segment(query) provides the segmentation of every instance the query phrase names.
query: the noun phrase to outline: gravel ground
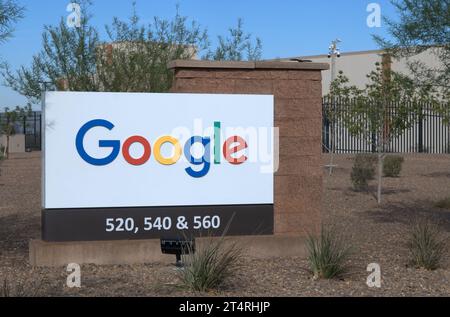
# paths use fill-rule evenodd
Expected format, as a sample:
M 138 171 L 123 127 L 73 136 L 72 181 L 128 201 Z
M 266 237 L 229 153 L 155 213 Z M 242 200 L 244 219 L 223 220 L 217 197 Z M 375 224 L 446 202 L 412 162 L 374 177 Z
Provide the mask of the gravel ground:
M 307 266 L 305 259 L 293 257 L 279 258 L 262 261 L 245 259 L 242 263 L 242 270 L 221 290 L 205 294 L 194 294 L 181 288 L 178 284 L 175 268 L 169 265 L 157 264 L 126 266 L 104 266 L 82 265 L 82 288 L 76 290 L 65 287 L 66 275 L 65 268 L 33 268 L 28 265 L 28 240 L 40 237 L 40 153 L 28 153 L 14 156 L 0 165 L 0 280 L 8 279 L 12 295 L 27 296 L 191 296 L 199 295 L 219 296 L 450 296 L 450 263 L 447 257 L 441 268 L 432 272 L 416 269 L 408 265 L 408 254 L 405 245 L 405 237 L 411 220 L 418 216 L 425 216 L 435 219 L 440 225 L 449 245 L 450 237 L 450 210 L 444 210 L 433 207 L 435 202 L 450 195 L 450 156 L 428 155 L 407 155 L 401 178 L 384 180 L 384 202 L 380 208 L 374 198 L 375 184 L 371 184 L 371 193 L 357 193 L 352 191 L 349 176 L 352 163 L 350 156 L 340 155 L 336 157 L 337 167 L 331 177 L 325 177 L 324 220 L 333 223 L 352 241 L 354 246 L 348 275 L 339 280 L 325 281 L 314 281 L 306 270 Z M 382 288 L 372 289 L 365 284 L 368 273 L 365 268 L 371 262 L 380 263 L 382 272 Z M 324 155 L 324 165 L 329 159 Z

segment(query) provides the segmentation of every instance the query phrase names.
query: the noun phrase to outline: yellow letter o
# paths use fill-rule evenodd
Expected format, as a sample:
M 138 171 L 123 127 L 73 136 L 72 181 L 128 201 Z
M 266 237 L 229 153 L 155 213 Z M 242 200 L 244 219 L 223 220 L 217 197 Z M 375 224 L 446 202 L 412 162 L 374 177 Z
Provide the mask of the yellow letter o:
M 182 150 L 178 140 L 170 136 L 166 136 L 159 138 L 154 145 L 154 154 L 155 158 L 160 164 L 165 165 L 172 165 L 176 163 L 180 158 L 182 154 Z M 161 147 L 166 143 L 171 143 L 174 147 L 174 153 L 172 157 L 168 158 L 163 157 L 161 153 Z

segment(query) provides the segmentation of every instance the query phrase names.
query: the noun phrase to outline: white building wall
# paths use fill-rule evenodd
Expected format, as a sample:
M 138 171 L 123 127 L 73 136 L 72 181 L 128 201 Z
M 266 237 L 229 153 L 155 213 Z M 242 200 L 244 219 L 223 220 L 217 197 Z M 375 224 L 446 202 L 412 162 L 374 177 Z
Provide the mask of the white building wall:
M 379 51 L 363 53 L 355 53 L 343 54 L 340 58 L 336 58 L 336 76 L 341 70 L 349 79 L 351 84 L 353 84 L 362 89 L 368 82 L 366 75 L 375 69 L 375 63 L 380 62 L 381 64 L 382 57 Z M 330 69 L 322 72 L 322 91 L 323 95 L 328 95 L 331 82 L 331 64 Z M 331 59 L 325 55 L 319 56 L 303 57 L 303 59 L 311 60 L 314 62 L 327 63 L 331 63 Z
M 377 62 L 382 63 L 383 50 L 373 50 L 371 51 L 351 52 L 341 54 L 341 57 L 336 59 L 336 75 L 341 70 L 349 79 L 351 84 L 356 86 L 361 89 L 365 87 L 368 82 L 367 75 L 377 67 L 375 65 Z M 408 62 L 419 60 L 424 63 L 429 67 L 439 69 L 441 66 L 439 61 L 433 52 L 439 48 L 432 48 L 411 58 L 392 59 L 392 70 L 401 73 L 408 75 L 411 75 L 408 66 Z M 330 69 L 322 72 L 322 91 L 324 96 L 328 94 L 331 81 L 331 66 L 330 64 Z M 327 63 L 331 64 L 331 60 L 327 55 L 317 55 L 313 56 L 304 56 L 300 58 L 306 60 L 311 60 L 312 62 Z M 282 59 L 286 61 L 290 59 Z
M 412 75 L 409 69 L 408 64 L 410 62 L 419 61 L 431 68 L 438 69 L 442 69 L 442 65 L 438 58 L 436 57 L 435 50 L 438 50 L 438 48 L 432 48 L 430 49 L 410 58 L 402 58 L 398 60 L 394 59 L 392 65 L 392 70 L 396 72 L 402 73 L 408 75 Z

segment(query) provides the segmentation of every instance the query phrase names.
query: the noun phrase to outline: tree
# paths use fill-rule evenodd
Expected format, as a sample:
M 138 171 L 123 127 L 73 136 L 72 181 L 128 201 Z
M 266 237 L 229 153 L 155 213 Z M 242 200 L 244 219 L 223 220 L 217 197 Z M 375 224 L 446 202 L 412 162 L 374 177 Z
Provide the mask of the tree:
M 254 44 L 251 33 L 245 33 L 243 26 L 244 25 L 243 21 L 240 17 L 237 22 L 237 26 L 234 28 L 229 28 L 230 37 L 218 36 L 218 46 L 213 50 L 209 50 L 204 59 L 236 61 L 248 60 L 253 61 L 261 59 L 262 51 L 262 42 L 260 38 L 256 37 Z
M 349 105 L 348 111 L 340 113 L 345 126 L 351 135 L 365 139 L 376 148 L 378 159 L 378 179 L 377 200 L 380 205 L 382 201 L 382 184 L 383 162 L 391 140 L 399 136 L 416 122 L 421 104 L 425 102 L 429 102 L 434 99 L 429 93 L 428 87 L 416 86 L 414 81 L 402 74 L 392 71 L 386 60 L 382 63 L 376 63 L 376 69 L 367 75 L 369 82 L 364 89 L 359 89 L 354 86 L 349 86 L 347 77 L 341 72 L 332 85 L 332 92 L 335 98 L 339 98 Z
M 3 155 L 7 160 L 9 157 L 9 149 L 10 137 L 16 133 L 15 128 L 18 123 L 22 123 L 27 116 L 28 116 L 31 111 L 31 106 L 29 105 L 25 107 L 17 107 L 11 111 L 9 108 L 5 108 L 3 116 L 3 120 L 0 124 L 0 135 L 4 135 L 6 138 L 6 143 L 3 150 Z
M 14 25 L 17 21 L 23 17 L 24 7 L 18 5 L 16 1 L 12 0 L 0 0 L 0 44 L 6 41 L 11 37 L 14 30 Z
M 47 89 L 52 90 L 91 91 L 98 91 L 99 87 L 96 77 L 96 49 L 100 43 L 97 30 L 89 24 L 91 17 L 87 9 L 90 4 L 90 0 L 81 2 L 82 12 L 80 23 L 80 27 L 71 27 L 67 25 L 65 18 L 62 18 L 57 26 L 45 26 L 42 41 L 43 48 L 38 54 L 34 56 L 31 66 L 28 68 L 23 66 L 15 73 L 7 66 L 3 69 L 2 73 L 7 85 L 19 93 L 27 97 L 30 103 L 35 104 L 40 102 L 41 98 L 42 85 L 45 84 Z
M 332 176 L 334 166 L 334 158 L 336 150 L 336 143 L 340 143 L 340 134 L 336 132 L 336 128 L 342 119 L 342 117 L 345 113 L 342 108 L 342 99 L 344 99 L 348 96 L 355 96 L 361 91 L 354 86 L 349 86 L 349 79 L 340 72 L 335 80 L 330 83 L 330 92 L 325 98 L 326 105 L 324 109 L 324 116 L 328 122 L 330 128 L 329 131 L 329 138 L 331 143 L 331 147 L 326 146 L 329 153 L 330 162 L 326 166 L 329 170 L 329 176 Z
M 110 44 L 103 44 L 98 48 L 97 61 L 97 75 L 103 91 L 148 92 L 166 92 L 171 88 L 173 77 L 173 72 L 167 68 L 169 62 L 176 59 L 191 59 L 208 46 L 207 31 L 195 21 L 188 22 L 188 17 L 180 15 L 178 5 L 175 16 L 171 20 L 154 17 L 152 22 L 146 26 L 140 24 L 140 18 L 136 12 L 135 4 L 133 4 L 133 14 L 127 22 L 114 18 L 112 24 L 106 28 Z
M 388 18 L 385 19 L 390 34 L 394 40 L 390 41 L 384 39 L 378 36 L 374 36 L 377 43 L 395 57 L 411 57 L 421 53 L 427 50 L 435 56 L 439 65 L 434 67 L 428 66 L 418 60 L 409 62 L 409 67 L 417 86 L 427 87 L 428 91 L 433 93 L 435 97 L 440 102 L 435 102 L 436 110 L 440 112 L 447 120 L 450 124 L 450 105 L 449 101 L 450 93 L 450 0 L 391 0 L 399 15 L 398 22 Z
M 16 3 L 16 1 L 12 0 L 0 0 L 0 44 L 2 44 L 12 37 L 14 29 L 14 24 L 18 22 L 22 17 L 23 19 L 24 8 Z M 9 142 L 9 138 L 7 135 L 7 144 L 5 148 L 0 150 L 7 151 Z M 0 67 L 5 67 L 6 63 L 0 61 Z M 3 157 L 5 153 L 0 153 L 0 161 Z M 1 127 L 1 121 L 0 123 L 0 129 Z
M 202 57 L 224 60 L 244 60 L 244 50 L 248 59 L 258 59 L 261 54 L 261 43 L 259 39 L 253 46 L 250 35 L 243 31 L 241 21 L 236 29 L 230 29 L 232 39 L 222 39 L 215 55 L 207 54 L 211 51 L 206 30 L 197 23 L 180 14 L 178 7 L 174 18 L 165 20 L 155 16 L 150 25 L 142 25 L 134 2 L 132 15 L 127 22 L 114 18 L 111 24 L 106 26 L 108 37 L 107 41 L 100 40 L 98 30 L 90 24 L 91 16 L 88 11 L 91 1 L 86 0 L 81 2 L 81 16 L 80 27 L 69 27 L 63 17 L 58 26 L 45 26 L 42 38 L 43 48 L 34 58 L 30 67 L 22 67 L 17 71 L 13 71 L 7 66 L 3 69 L 2 74 L 8 86 L 28 98 L 29 102 L 33 104 L 40 102 L 42 86 L 45 82 L 47 90 L 90 91 L 133 92 L 167 92 L 172 86 L 173 72 L 167 69 L 168 62 L 175 59 L 190 59 L 205 53 Z

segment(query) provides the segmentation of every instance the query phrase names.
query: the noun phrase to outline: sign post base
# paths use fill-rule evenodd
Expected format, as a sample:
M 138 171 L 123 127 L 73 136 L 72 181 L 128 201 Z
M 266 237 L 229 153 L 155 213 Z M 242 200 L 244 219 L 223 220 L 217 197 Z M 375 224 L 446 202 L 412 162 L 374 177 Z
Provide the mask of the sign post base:
M 45 242 L 41 240 L 31 240 L 29 246 L 30 265 L 40 267 L 51 267 L 64 266 L 70 263 L 85 264 L 110 265 L 125 265 L 151 263 L 173 263 L 173 255 L 162 254 L 160 244 L 160 240 L 153 240 L 104 241 L 88 242 Z M 305 257 L 305 236 L 247 236 L 245 237 L 229 237 L 225 239 L 231 242 L 238 242 L 244 249 L 245 256 L 250 258 L 263 259 L 278 257 L 293 256 Z M 202 248 L 202 244 L 209 242 L 211 238 L 196 238 L 196 244 L 198 248 Z

